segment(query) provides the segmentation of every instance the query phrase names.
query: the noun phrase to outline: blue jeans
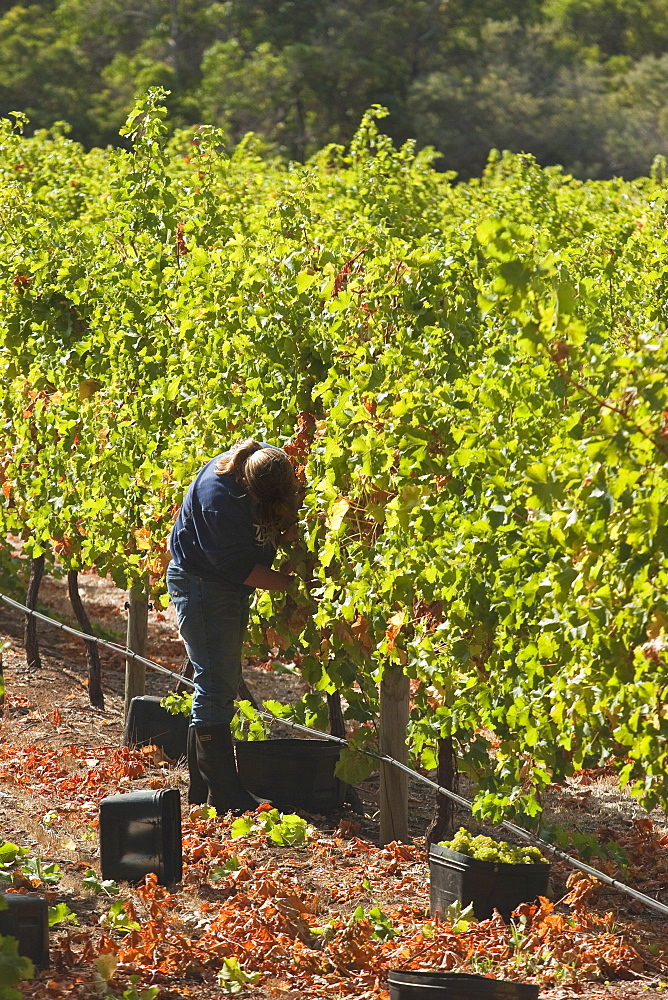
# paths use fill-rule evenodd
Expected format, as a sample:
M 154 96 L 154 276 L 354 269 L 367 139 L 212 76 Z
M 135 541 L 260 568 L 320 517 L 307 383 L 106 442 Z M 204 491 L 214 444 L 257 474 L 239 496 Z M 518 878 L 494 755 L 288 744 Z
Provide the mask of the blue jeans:
M 232 585 L 209 581 L 184 571 L 171 562 L 166 575 L 168 592 L 175 607 L 179 631 L 194 669 L 194 691 L 191 724 L 205 726 L 229 723 L 234 715 L 241 675 L 242 644 L 248 621 L 250 597 Z

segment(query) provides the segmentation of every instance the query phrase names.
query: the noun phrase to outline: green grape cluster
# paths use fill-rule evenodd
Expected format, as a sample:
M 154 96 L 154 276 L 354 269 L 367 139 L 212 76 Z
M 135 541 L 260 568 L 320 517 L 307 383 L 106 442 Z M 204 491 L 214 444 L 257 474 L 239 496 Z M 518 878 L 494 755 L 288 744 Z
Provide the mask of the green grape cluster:
M 442 842 L 438 845 L 479 860 L 497 863 L 522 864 L 533 864 L 546 861 L 537 847 L 518 847 L 503 841 L 498 842 L 489 837 L 481 835 L 472 837 L 469 831 L 461 826 L 452 840 Z

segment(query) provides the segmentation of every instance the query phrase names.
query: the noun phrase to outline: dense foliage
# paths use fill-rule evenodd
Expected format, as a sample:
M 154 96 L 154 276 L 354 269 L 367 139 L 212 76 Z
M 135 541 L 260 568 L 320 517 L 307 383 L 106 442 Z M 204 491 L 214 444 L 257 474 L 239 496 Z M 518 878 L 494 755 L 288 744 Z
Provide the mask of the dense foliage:
M 74 137 L 88 146 L 114 144 L 135 95 L 153 85 L 168 88 L 171 122 L 184 128 L 203 121 L 224 129 L 229 149 L 252 129 L 273 153 L 302 161 L 328 142 L 348 143 L 365 109 L 378 102 L 392 112 L 384 127 L 397 143 L 416 136 L 420 146 L 432 145 L 444 155 L 440 165 L 466 177 L 479 174 L 492 147 L 533 153 L 542 165 L 561 163 L 578 177 L 638 176 L 647 172 L 655 154 L 668 155 L 668 128 L 664 111 L 668 97 L 668 0 L 400 0 L 391 4 L 377 0 L 226 0 L 134 0 L 28 0 L 4 5 L 0 23 L 0 117 L 19 109 L 40 129 L 63 119 L 71 124 Z
M 165 539 L 186 484 L 204 460 L 249 431 L 287 447 L 306 478 L 303 539 L 291 561 L 304 582 L 300 597 L 259 596 L 252 638 L 255 652 L 282 649 L 294 655 L 313 691 L 295 711 L 322 724 L 322 691 L 343 690 L 360 740 L 373 737 L 378 681 L 389 664 L 402 667 L 413 681 L 412 746 L 417 759 L 430 766 L 437 737 L 453 737 L 463 767 L 479 776 L 478 807 L 488 815 L 538 813 L 542 787 L 587 764 L 616 761 L 623 781 L 650 807 L 668 798 L 666 645 L 668 509 L 668 422 L 665 164 L 657 160 L 651 179 L 583 184 L 519 155 L 492 156 L 481 181 L 453 186 L 410 143 L 397 150 L 378 130 L 373 112 L 365 116 L 349 150 L 329 146 L 303 167 L 265 164 L 248 139 L 227 159 L 211 128 L 165 141 L 165 111 L 151 97 L 135 109 L 127 129 L 134 151 L 88 152 L 57 133 L 26 139 L 5 122 L 0 169 L 3 238 L 0 250 L 0 404 L 6 444 L 0 472 L 3 529 L 22 536 L 26 553 L 59 558 L 66 569 L 94 565 L 124 587 L 150 569 L 159 589 L 165 562 Z

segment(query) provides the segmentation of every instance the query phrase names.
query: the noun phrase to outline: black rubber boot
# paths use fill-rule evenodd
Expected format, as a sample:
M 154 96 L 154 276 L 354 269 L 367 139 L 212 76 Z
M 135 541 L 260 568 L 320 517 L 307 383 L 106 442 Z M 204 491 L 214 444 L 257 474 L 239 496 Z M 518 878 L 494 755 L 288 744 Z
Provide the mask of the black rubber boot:
M 208 791 L 208 787 L 199 769 L 197 757 L 196 732 L 194 725 L 190 725 L 188 729 L 187 742 L 187 755 L 189 775 L 188 803 L 192 805 L 201 805 L 207 803 Z
M 206 783 L 208 789 L 207 804 L 216 808 L 219 815 L 229 811 L 240 812 L 255 810 L 262 800 L 255 797 L 241 784 L 237 771 L 229 723 L 210 726 L 194 726 L 196 742 L 196 757 L 199 773 Z

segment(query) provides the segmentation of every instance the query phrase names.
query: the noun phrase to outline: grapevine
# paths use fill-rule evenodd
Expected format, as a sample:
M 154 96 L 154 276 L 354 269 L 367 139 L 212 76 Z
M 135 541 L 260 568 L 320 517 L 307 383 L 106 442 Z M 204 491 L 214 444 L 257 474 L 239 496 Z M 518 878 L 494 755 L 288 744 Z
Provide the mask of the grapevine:
M 668 395 L 666 193 L 656 179 L 578 183 L 555 168 L 541 170 L 528 156 L 494 155 L 480 181 L 456 185 L 432 168 L 433 155 L 408 143 L 397 150 L 378 127 L 379 110 L 367 113 L 349 150 L 326 150 L 298 168 L 261 160 L 250 138 L 227 157 L 222 135 L 208 128 L 167 141 L 161 93 L 140 98 L 127 126 L 131 150 L 86 151 L 57 131 L 25 138 L 14 123 L 3 122 L 0 161 L 0 412 L 6 439 L 0 466 L 0 521 L 29 557 L 44 557 L 47 571 L 74 572 L 90 566 L 126 589 L 150 575 L 154 600 L 165 599 L 166 539 L 186 486 L 203 462 L 249 432 L 287 448 L 304 485 L 300 538 L 284 554 L 301 583 L 287 598 L 259 594 L 249 637 L 255 654 L 292 656 L 311 690 L 292 714 L 323 727 L 328 693 L 343 692 L 346 721 L 361 745 L 375 738 L 379 682 L 387 669 L 401 669 L 413 683 L 409 742 L 415 762 L 433 768 L 437 740 L 450 739 L 463 769 L 477 781 L 476 810 L 487 818 L 537 816 L 544 787 L 589 764 L 614 764 L 622 781 L 648 809 L 668 802 L 668 686 L 666 675 L 668 604 Z

